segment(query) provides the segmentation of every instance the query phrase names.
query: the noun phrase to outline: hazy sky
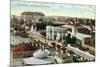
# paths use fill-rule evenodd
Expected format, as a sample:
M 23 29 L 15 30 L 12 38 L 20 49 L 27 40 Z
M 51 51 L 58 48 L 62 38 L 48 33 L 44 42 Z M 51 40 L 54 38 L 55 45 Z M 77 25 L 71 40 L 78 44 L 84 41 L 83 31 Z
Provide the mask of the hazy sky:
M 66 4 L 54 3 L 40 2 L 36 2 L 32 1 L 34 2 L 28 1 L 30 2 L 25 1 L 27 2 L 23 1 L 25 2 L 19 1 L 11 1 L 11 15 L 15 15 L 20 16 L 22 12 L 30 11 L 35 12 L 41 12 L 45 14 L 47 16 L 65 16 L 80 17 L 91 18 L 95 18 L 95 6 L 91 5 L 76 5 L 72 4 L 74 5 L 70 4 Z

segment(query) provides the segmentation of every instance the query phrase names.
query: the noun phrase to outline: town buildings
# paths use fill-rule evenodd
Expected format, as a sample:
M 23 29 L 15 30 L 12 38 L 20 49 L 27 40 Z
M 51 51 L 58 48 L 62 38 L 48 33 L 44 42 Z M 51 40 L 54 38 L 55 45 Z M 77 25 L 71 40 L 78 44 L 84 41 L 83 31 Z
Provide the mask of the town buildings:
M 11 20 L 13 26 L 10 28 L 15 30 L 17 26 L 18 31 L 17 29 L 16 31 L 20 33 L 20 35 L 12 34 L 18 37 L 16 40 L 14 36 L 12 37 L 11 35 L 11 45 L 13 45 L 14 47 L 11 48 L 11 50 L 13 53 L 14 64 L 17 65 L 26 65 L 28 64 L 33 65 L 44 64 L 61 63 L 66 63 L 79 62 L 90 61 L 94 61 L 95 57 L 95 43 L 93 43 L 95 39 L 94 35 L 95 33 L 95 26 L 87 24 L 88 25 L 84 24 L 86 23 L 82 24 L 78 21 L 78 18 L 71 18 L 60 16 L 46 16 L 41 12 L 23 12 L 21 15 L 22 18 L 20 19 L 17 18 L 17 16 L 13 16 L 13 18 Z M 35 50 L 36 52 L 39 48 L 40 50 L 40 45 L 44 46 L 46 49 L 46 50 L 50 51 L 50 55 L 48 55 L 48 57 L 50 56 L 49 61 L 45 61 L 45 59 L 43 58 L 41 59 L 37 57 L 41 55 L 41 56 L 45 56 L 45 55 L 44 51 L 39 50 L 40 53 L 36 53 L 39 55 L 34 56 Z M 74 37 L 76 37 L 76 43 L 72 44 L 65 43 L 65 38 L 69 33 L 71 34 L 71 38 Z M 34 62 L 35 64 L 31 63 L 35 60 L 40 61 L 38 64 L 38 62 Z M 47 35 L 45 36 L 40 32 L 42 32 Z M 46 62 L 44 63 L 40 62 L 42 61 Z M 42 28 L 43 26 L 43 30 Z M 12 33 L 14 33 L 13 31 Z M 20 37 L 21 35 L 21 39 Z M 72 41 L 71 39 L 70 41 Z M 40 43 L 41 41 L 41 45 Z M 15 44 L 16 46 L 14 46 Z M 72 50 L 72 54 L 71 52 Z M 33 57 L 32 55 L 33 53 Z M 54 43 L 51 43 L 52 42 Z M 20 44 L 21 43 L 23 44 Z
M 85 29 L 88 29 L 81 26 L 77 26 L 69 25 L 63 25 L 64 29 L 66 26 L 66 28 L 70 28 L 71 30 L 71 34 L 76 37 L 77 37 L 78 41 L 77 39 L 77 44 L 78 44 L 85 48 L 89 50 L 91 54 L 92 53 L 94 56 L 95 52 L 95 47 L 91 45 L 94 44 L 96 43 L 91 42 L 91 40 L 94 41 L 94 39 L 95 39 L 93 35 L 89 34 L 91 33 L 86 34 L 86 31 L 82 32 L 80 32 L 80 29 L 83 29 L 81 31 Z M 90 29 L 90 31 L 91 31 L 91 30 Z M 93 37 L 92 38 L 92 36 L 93 36 Z
M 82 30 L 86 29 L 81 26 L 67 25 L 62 25 L 61 27 L 57 27 L 49 26 L 46 27 L 46 38 L 49 40 L 54 40 L 59 41 L 59 39 L 62 43 L 64 39 L 64 37 L 66 37 L 68 33 L 72 34 L 70 35 L 76 37 L 77 41 L 76 39 L 76 44 L 73 46 L 80 47 L 78 48 L 83 47 L 84 49 L 88 49 L 88 53 L 89 52 L 94 55 L 95 53 L 95 47 L 91 45 L 95 43 L 90 42 L 92 41 L 91 40 L 93 41 L 94 38 L 91 37 L 94 35 L 92 35 L 88 33 L 88 34 L 81 32 L 80 31 L 81 28 Z
M 23 20 L 29 22 L 34 22 L 32 23 L 36 22 L 34 23 L 43 22 L 40 20 L 44 19 L 45 14 L 44 14 L 41 12 L 23 12 L 22 14 L 21 12 L 22 18 Z

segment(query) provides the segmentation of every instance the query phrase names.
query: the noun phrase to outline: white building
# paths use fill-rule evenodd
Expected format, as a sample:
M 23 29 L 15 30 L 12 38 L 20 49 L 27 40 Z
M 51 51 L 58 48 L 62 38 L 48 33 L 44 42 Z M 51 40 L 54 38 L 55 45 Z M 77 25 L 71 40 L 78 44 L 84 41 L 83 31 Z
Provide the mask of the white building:
M 66 30 L 67 32 L 66 28 L 59 27 L 47 26 L 46 27 L 46 38 L 49 40 L 62 40 L 64 35 L 66 35 Z

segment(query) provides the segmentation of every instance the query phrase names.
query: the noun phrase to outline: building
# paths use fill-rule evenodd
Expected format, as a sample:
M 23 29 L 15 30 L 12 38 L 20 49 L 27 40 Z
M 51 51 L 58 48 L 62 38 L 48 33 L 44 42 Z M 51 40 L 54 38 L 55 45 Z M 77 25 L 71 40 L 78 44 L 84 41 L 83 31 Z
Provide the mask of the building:
M 70 29 L 70 31 L 72 35 L 77 37 L 77 44 L 78 44 L 83 47 L 87 49 L 89 49 L 90 53 L 95 54 L 95 47 L 90 45 L 92 45 L 91 39 L 93 39 L 91 34 L 87 34 L 79 32 L 78 29 L 83 28 L 81 29 L 85 29 L 80 26 L 74 27 L 76 26 L 70 25 L 63 25 L 62 27 L 69 29 Z M 85 30 L 84 32 L 86 32 Z M 95 45 L 95 44 L 94 43 L 94 45 Z
M 22 42 L 24 43 L 19 43 L 17 47 L 13 48 L 11 48 L 11 49 L 13 53 L 20 52 L 29 51 L 33 51 L 34 49 L 34 48 L 31 43 L 26 43 Z
M 66 20 L 67 20 L 65 16 L 46 16 L 45 19 L 46 22 L 53 22 L 53 24 L 66 24 Z
M 41 12 L 24 12 L 20 14 L 22 15 L 22 18 L 23 20 L 29 22 L 36 22 L 34 23 L 43 22 L 41 21 L 45 18 L 43 17 L 46 15 Z
M 76 27 L 72 25 L 63 25 L 62 27 L 67 29 L 67 31 L 71 32 L 72 35 L 76 35 L 77 31 L 77 27 Z
M 12 15 L 11 14 L 11 19 L 10 24 L 11 22 L 11 27 L 18 26 L 19 26 L 19 21 L 17 17 L 18 16 Z
M 47 26 L 46 27 L 46 38 L 49 40 L 63 40 L 63 38 L 66 32 L 66 28 L 59 27 Z

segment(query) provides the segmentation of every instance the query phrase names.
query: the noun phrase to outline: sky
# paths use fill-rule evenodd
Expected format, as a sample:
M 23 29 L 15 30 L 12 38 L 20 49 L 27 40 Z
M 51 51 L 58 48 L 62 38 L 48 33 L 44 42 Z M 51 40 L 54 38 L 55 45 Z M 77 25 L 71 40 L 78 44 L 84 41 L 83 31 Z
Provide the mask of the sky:
M 11 1 L 11 15 L 13 15 L 20 16 L 22 12 L 41 12 L 45 14 L 47 16 L 65 16 L 78 17 L 87 18 L 91 18 L 95 19 L 95 11 L 96 7 L 93 5 L 81 5 L 73 4 L 55 3 L 42 2 L 30 1 Z

